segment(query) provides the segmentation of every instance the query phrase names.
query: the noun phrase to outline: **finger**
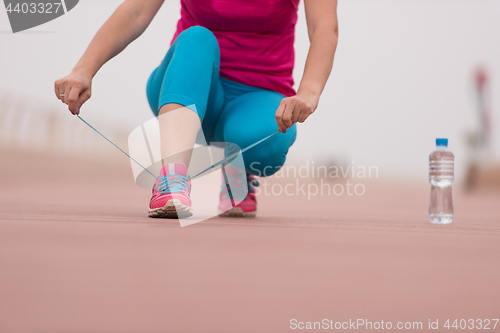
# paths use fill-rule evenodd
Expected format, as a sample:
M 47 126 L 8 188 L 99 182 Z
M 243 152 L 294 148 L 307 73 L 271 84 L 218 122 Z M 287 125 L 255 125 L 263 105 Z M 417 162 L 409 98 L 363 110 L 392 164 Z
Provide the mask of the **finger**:
M 67 83 L 63 86 L 64 90 L 61 95 L 61 96 L 63 103 L 68 104 L 68 98 L 71 88 L 71 86 Z
M 298 120 L 299 119 L 301 114 L 302 114 L 302 110 L 298 107 L 295 107 L 292 115 L 292 119 L 291 120 L 294 125 Z
M 67 97 L 68 106 L 69 110 L 74 114 L 77 114 L 77 102 L 79 98 L 80 94 L 80 88 L 77 86 L 73 86 L 70 91 L 69 94 L 69 96 L 65 96 L 66 99 Z
M 310 114 L 306 112 L 301 112 L 301 113 L 298 118 L 297 121 L 297 122 L 302 123 L 308 118 Z
M 286 127 L 284 124 L 282 119 L 284 111 L 285 111 L 286 107 L 286 103 L 282 101 L 279 106 L 275 114 L 276 121 L 280 132 L 286 132 Z
M 59 89 L 59 82 L 57 81 L 55 81 L 54 86 L 54 91 L 56 96 L 59 100 L 61 99 Z
M 79 110 L 83 105 L 91 96 L 91 94 L 90 89 L 85 89 L 80 95 L 77 102 L 77 114 L 79 114 Z
M 296 106 L 290 103 L 288 103 L 286 108 L 283 114 L 283 122 L 287 129 L 293 126 L 292 117 L 293 117 L 293 113 L 295 109 Z
M 55 90 L 56 95 L 59 100 L 63 103 L 64 103 L 64 83 L 63 83 L 60 81 L 56 81 Z

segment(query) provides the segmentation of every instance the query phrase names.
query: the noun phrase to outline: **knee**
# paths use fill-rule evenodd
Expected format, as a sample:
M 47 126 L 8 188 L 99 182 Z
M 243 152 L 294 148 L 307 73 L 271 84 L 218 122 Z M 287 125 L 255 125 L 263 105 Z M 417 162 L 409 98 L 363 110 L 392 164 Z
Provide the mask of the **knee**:
M 243 154 L 246 170 L 250 173 L 260 177 L 267 177 L 271 176 L 280 170 L 283 165 L 284 165 L 289 148 L 292 141 L 291 137 L 295 134 L 291 133 L 296 128 L 291 128 L 288 132 L 281 137 L 276 136 L 270 139 L 268 143 L 262 143 L 261 147 L 257 146 L 248 151 Z
M 189 44 L 196 48 L 201 47 L 208 47 L 213 48 L 215 47 L 218 51 L 218 43 L 216 38 L 214 34 L 208 29 L 204 27 L 200 26 L 193 26 L 180 33 L 176 40 L 177 41 L 182 44 Z
M 246 171 L 249 173 L 259 177 L 267 177 L 271 176 L 280 170 L 284 164 L 286 159 L 286 152 L 280 151 L 279 154 L 261 153 L 256 156 L 249 156 L 252 154 L 243 155 Z

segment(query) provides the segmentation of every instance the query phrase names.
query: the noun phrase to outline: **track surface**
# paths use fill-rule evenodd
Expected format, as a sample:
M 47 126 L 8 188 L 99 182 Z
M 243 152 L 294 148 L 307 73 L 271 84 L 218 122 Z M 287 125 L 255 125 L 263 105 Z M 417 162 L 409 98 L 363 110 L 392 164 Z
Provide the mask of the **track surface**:
M 37 154 L 27 155 L 1 151 L 0 195 L 0 332 L 289 332 L 291 318 L 306 323 L 328 319 L 336 322 L 363 319 L 373 322 L 423 322 L 423 331 L 427 331 L 428 322 L 439 320 L 440 332 L 446 319 L 491 319 L 500 317 L 500 195 L 496 193 L 463 194 L 458 187 L 454 190 L 456 219 L 450 226 L 435 226 L 427 223 L 428 184 L 411 188 L 377 182 L 368 183 L 363 197 L 325 196 L 309 200 L 302 196 L 261 197 L 258 219 L 215 218 L 184 228 L 176 221 L 147 218 L 148 191 L 134 186 L 127 161 L 117 155 L 113 163 L 84 158 L 47 158 Z

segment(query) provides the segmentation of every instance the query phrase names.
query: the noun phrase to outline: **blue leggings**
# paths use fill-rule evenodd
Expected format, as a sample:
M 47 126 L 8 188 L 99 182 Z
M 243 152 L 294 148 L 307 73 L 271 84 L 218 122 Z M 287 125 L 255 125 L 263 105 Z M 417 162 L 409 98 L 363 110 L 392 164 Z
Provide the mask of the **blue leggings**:
M 167 103 L 177 103 L 185 106 L 196 105 L 193 109 L 199 116 L 202 122 L 202 129 L 207 142 L 224 142 L 233 143 L 243 148 L 277 131 L 275 113 L 284 96 L 279 93 L 227 80 L 219 76 L 220 53 L 218 43 L 214 35 L 205 27 L 195 26 L 182 32 L 173 43 L 160 66 L 153 71 L 147 83 L 147 97 L 153 113 L 158 116 L 160 108 Z M 270 176 L 280 169 L 285 162 L 288 150 L 297 137 L 295 124 L 284 133 L 279 133 L 255 147 L 243 153 L 243 158 L 247 172 L 260 176 Z

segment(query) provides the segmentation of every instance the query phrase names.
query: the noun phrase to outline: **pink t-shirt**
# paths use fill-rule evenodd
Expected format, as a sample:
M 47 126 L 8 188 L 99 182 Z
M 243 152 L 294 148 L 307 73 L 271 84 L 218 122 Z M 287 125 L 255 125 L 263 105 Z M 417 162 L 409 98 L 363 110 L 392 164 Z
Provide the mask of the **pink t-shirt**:
M 294 36 L 299 0 L 181 0 L 181 18 L 178 22 L 176 31 L 173 40 L 184 30 L 195 25 L 203 26 L 213 32 L 219 44 L 221 57 L 220 68 L 220 76 L 237 82 L 278 92 L 286 96 L 294 95 L 292 71 L 294 64 Z

